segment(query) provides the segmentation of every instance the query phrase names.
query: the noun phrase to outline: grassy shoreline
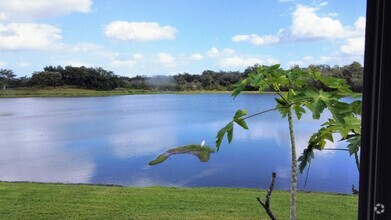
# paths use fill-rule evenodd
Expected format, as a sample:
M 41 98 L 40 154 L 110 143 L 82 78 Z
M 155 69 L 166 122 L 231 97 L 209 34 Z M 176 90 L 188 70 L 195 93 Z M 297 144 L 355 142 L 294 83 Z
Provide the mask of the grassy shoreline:
M 0 182 L 0 219 L 127 219 L 263 219 L 269 219 L 256 200 L 256 197 L 264 198 L 266 191 L 246 188 L 185 188 L 163 187 L 127 187 L 92 185 L 60 184 L 17 182 Z M 298 206 L 297 215 L 298 219 L 356 219 L 358 196 L 325 193 L 304 192 L 298 192 Z M 278 219 L 289 219 L 289 204 L 290 192 L 275 190 L 271 198 L 271 206 Z
M 15 98 L 38 97 L 86 97 L 107 96 L 126 95 L 149 94 L 230 94 L 232 91 L 208 91 L 204 90 L 192 91 L 161 91 L 139 90 L 127 89 L 123 88 L 105 91 L 90 90 L 86 89 L 72 88 L 57 87 L 59 88 L 32 88 L 14 89 L 0 90 L 0 98 Z M 243 93 L 252 94 L 259 94 L 255 91 L 248 91 Z

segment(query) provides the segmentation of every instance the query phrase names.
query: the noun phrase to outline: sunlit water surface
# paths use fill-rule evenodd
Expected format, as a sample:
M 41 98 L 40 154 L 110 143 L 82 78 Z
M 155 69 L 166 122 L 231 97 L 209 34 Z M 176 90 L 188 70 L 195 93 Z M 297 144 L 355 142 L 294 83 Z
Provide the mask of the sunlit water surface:
M 114 184 L 140 186 L 217 187 L 246 187 L 267 188 L 270 182 L 271 172 L 277 172 L 275 188 L 280 189 L 290 189 L 290 143 L 287 119 L 281 118 L 278 112 L 271 112 L 248 120 L 249 131 L 234 127 L 234 141 L 229 145 L 225 139 L 219 152 L 212 154 L 209 162 L 203 163 L 191 155 L 175 155 L 162 164 L 155 166 L 148 166 L 148 162 L 167 150 L 174 147 L 193 143 L 198 144 L 204 139 L 207 145 L 213 147 L 217 131 L 229 122 L 237 109 L 249 109 L 249 114 L 275 107 L 274 95 L 240 95 L 234 100 L 227 94 L 206 95 L 146 95 L 76 98 L 32 98 L 0 99 L 0 181 L 25 181 Z M 358 173 L 354 159 L 346 151 L 325 151 L 315 153 L 307 184 L 304 189 L 305 174 L 299 176 L 298 188 L 303 190 L 351 193 L 351 184 L 358 185 Z M 329 114 L 325 114 L 320 120 L 313 120 L 309 114 L 294 123 L 299 156 L 312 133 L 316 131 Z M 346 148 L 346 142 L 328 143 L 328 148 Z

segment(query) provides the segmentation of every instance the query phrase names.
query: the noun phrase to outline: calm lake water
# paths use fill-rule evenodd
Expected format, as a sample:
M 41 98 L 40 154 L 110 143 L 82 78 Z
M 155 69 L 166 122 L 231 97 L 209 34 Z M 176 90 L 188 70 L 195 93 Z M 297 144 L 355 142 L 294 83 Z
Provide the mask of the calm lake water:
M 32 98 L 0 99 L 0 181 L 24 181 L 113 184 L 140 186 L 217 187 L 244 187 L 267 188 L 270 182 L 271 172 L 277 172 L 275 188 L 290 190 L 290 152 L 288 124 L 286 119 L 282 119 L 278 112 L 272 112 L 247 120 L 250 130 L 246 131 L 235 126 L 233 143 L 228 144 L 225 139 L 219 152 L 212 154 L 209 162 L 203 163 L 191 155 L 175 155 L 162 164 L 152 167 L 147 164 L 158 155 L 173 147 L 206 141 L 206 145 L 213 147 L 217 131 L 229 122 L 237 109 L 249 109 L 249 114 L 275 107 L 273 95 L 240 95 L 234 100 L 227 94 L 209 94 L 205 95 L 146 95 L 76 98 Z M 307 186 L 303 187 L 305 178 L 304 174 L 299 176 L 298 188 L 303 190 L 351 193 L 351 184 L 358 185 L 358 174 L 353 157 L 344 151 L 317 152 L 312 163 Z M 310 137 L 326 119 L 327 115 L 318 121 L 313 120 L 309 114 L 295 124 L 296 139 L 298 147 L 297 155 L 300 155 Z M 328 147 L 346 148 L 346 142 L 329 143 Z

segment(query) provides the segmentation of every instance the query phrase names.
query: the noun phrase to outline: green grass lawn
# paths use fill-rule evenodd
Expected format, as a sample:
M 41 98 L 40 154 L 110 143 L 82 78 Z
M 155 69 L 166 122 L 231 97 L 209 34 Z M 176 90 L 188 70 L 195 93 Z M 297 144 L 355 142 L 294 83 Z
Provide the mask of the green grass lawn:
M 33 183 L 16 183 L 0 182 L 0 219 L 269 219 L 255 199 L 259 195 L 263 200 L 266 192 L 255 189 L 225 188 L 199 188 L 135 187 L 102 186 L 82 185 L 49 184 Z M 298 192 L 298 198 L 297 219 L 339 219 L 357 219 L 357 208 L 358 196 L 340 195 L 324 193 L 314 193 Z M 286 191 L 274 191 L 271 198 L 271 206 L 273 211 L 278 219 L 289 219 L 289 205 L 290 193 Z

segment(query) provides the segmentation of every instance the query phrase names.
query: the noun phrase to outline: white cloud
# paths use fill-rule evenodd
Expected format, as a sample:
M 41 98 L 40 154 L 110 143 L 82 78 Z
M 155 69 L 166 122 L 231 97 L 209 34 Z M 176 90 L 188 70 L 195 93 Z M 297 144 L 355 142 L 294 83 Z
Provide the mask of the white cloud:
M 73 12 L 80 12 L 85 13 L 91 11 L 92 1 L 93 0 L 36 0 L 32 1 L 20 0 L 5 0 L 0 2 L 0 20 L 26 20 L 30 20 L 40 18 L 48 18 L 60 16 L 72 13 Z
M 321 7 L 329 5 L 328 4 L 328 2 L 323 2 L 318 5 Z
M 354 30 L 355 34 L 360 35 L 362 35 L 363 36 L 365 32 L 366 22 L 366 18 L 361 16 L 355 21 L 354 26 Z
M 190 57 L 191 60 L 202 60 L 203 58 L 203 56 L 199 53 L 194 53 L 196 54 L 192 54 Z
M 280 62 L 276 59 L 270 57 L 264 58 L 262 58 L 254 56 L 242 56 L 234 55 L 236 56 L 229 57 L 225 57 L 221 59 L 220 59 L 219 63 L 221 67 L 228 68 L 239 68 L 237 67 L 244 68 L 249 66 L 253 66 L 256 64 L 272 65 L 277 63 Z
M 212 47 L 207 53 L 208 56 L 216 61 L 219 66 L 223 68 L 241 68 L 255 65 L 256 64 L 263 64 L 268 65 L 275 64 L 279 62 L 278 60 L 271 57 L 263 57 L 250 55 L 246 55 L 238 53 L 234 50 L 229 48 L 222 49 L 221 51 L 215 47 Z
M 334 12 L 332 13 L 328 13 L 328 17 L 329 16 L 333 17 L 338 16 L 338 13 Z
M 135 60 L 139 60 L 143 59 L 144 55 L 143 57 L 143 54 L 139 53 L 135 53 L 133 56 L 133 57 Z
M 262 61 L 258 58 L 254 57 L 242 58 L 244 57 L 235 56 L 231 57 L 224 58 L 220 61 L 220 65 L 223 67 L 243 67 L 252 66 L 256 64 L 260 64 Z
M 130 55 L 124 56 L 126 55 L 117 55 L 112 57 L 111 59 L 110 66 L 115 68 L 117 69 L 119 68 L 124 70 L 129 71 L 129 69 L 135 67 L 137 63 L 143 60 L 144 56 L 143 54 L 139 53 L 135 53 L 135 54 L 128 56 Z
M 250 36 L 248 35 L 236 35 L 232 37 L 232 41 L 235 42 L 237 42 L 246 41 L 250 39 Z
M 113 39 L 127 41 L 142 41 L 165 40 L 171 40 L 175 39 L 175 35 L 177 31 L 175 27 L 169 26 L 161 26 L 155 22 L 136 22 L 118 21 L 114 21 L 105 26 L 104 31 L 106 37 Z
M 292 15 L 292 25 L 290 28 L 290 37 L 294 39 L 308 39 L 312 40 L 321 39 L 346 39 L 350 37 L 363 37 L 365 32 L 365 25 L 366 21 L 365 17 L 359 17 L 355 22 L 352 27 L 347 26 L 343 26 L 339 20 L 328 17 L 319 17 L 315 12 L 319 9 L 298 5 Z M 339 14 L 333 13 L 329 13 L 329 16 L 335 16 Z
M 297 5 L 296 9 L 292 15 L 292 20 L 291 33 L 294 38 L 299 39 L 316 39 L 335 38 L 344 35 L 345 31 L 342 25 L 339 20 L 336 20 L 329 17 L 320 17 L 314 12 L 318 9 L 299 5 Z
M 67 66 L 78 67 L 84 66 L 88 67 L 89 66 L 93 66 L 89 64 L 78 60 L 64 60 L 62 61 L 58 61 L 59 64 L 63 66 Z
M 235 53 L 235 50 L 228 48 L 226 48 L 221 51 L 219 51 L 216 47 L 212 47 L 207 53 L 209 57 L 214 58 L 216 57 L 227 56 L 231 55 Z
M 241 42 L 246 41 L 256 45 L 270 45 L 283 42 L 324 40 L 325 39 L 346 39 L 354 37 L 363 37 L 365 32 L 365 23 L 366 19 L 360 16 L 352 26 L 343 26 L 341 22 L 337 19 L 325 16 L 323 17 L 317 15 L 316 12 L 320 8 L 309 7 L 298 4 L 292 14 L 292 23 L 290 27 L 284 29 L 280 29 L 275 35 L 266 35 L 260 36 L 256 34 L 246 35 L 236 35 L 232 37 L 232 42 Z M 336 13 L 329 13 L 329 16 L 336 16 Z M 327 5 L 327 2 L 322 2 L 321 6 Z
M 135 66 L 136 62 L 135 60 L 130 59 L 128 60 L 115 60 L 111 61 L 110 66 L 117 68 L 121 68 L 123 67 L 127 68 L 131 68 Z
M 207 53 L 209 57 L 215 57 L 219 54 L 219 50 L 215 47 L 214 47 L 210 49 Z
M 288 63 L 288 67 L 292 67 L 297 65 L 300 66 L 304 66 L 304 62 L 301 60 L 292 60 L 294 61 L 289 61 Z
M 235 50 L 228 48 L 224 48 L 226 49 L 223 49 L 221 53 L 223 54 L 221 55 L 231 55 L 235 53 Z
M 165 53 L 160 53 L 157 55 L 158 59 L 158 63 L 165 65 L 167 67 L 172 67 L 176 66 L 175 62 L 175 58 L 169 54 Z
M 297 60 L 289 61 L 288 63 L 288 67 L 291 67 L 297 65 L 302 66 L 302 67 L 313 63 L 312 62 L 316 61 L 315 60 L 313 56 L 304 56 L 301 60 Z
M 45 24 L 25 23 L 12 23 L 8 24 L 0 24 L 0 50 L 12 50 L 35 49 L 44 50 L 48 49 L 52 49 L 58 42 L 62 37 L 60 34 L 62 32 L 59 28 L 49 25 Z
M 269 35 L 260 36 L 256 34 L 252 34 L 250 35 L 236 35 L 232 37 L 232 40 L 233 42 L 248 41 L 253 44 L 256 45 L 269 45 L 278 43 L 280 40 L 279 36 Z
M 365 38 L 364 37 L 361 37 L 357 38 L 351 38 L 347 39 L 347 43 L 339 48 L 342 50 L 340 51 L 346 54 L 355 55 L 363 55 L 364 53 Z

